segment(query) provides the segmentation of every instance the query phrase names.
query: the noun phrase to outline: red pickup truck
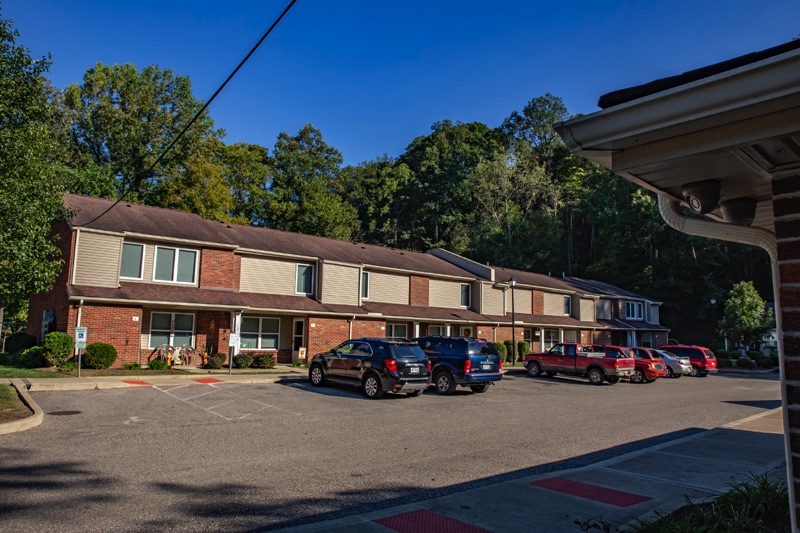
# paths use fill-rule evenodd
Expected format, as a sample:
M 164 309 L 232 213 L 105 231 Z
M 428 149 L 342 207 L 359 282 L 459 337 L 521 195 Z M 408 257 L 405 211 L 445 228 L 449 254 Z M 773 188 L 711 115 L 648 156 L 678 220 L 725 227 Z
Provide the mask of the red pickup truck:
M 633 375 L 635 366 L 635 361 L 629 349 L 616 346 L 601 346 L 577 343 L 560 343 L 553 346 L 548 352 L 528 354 L 524 357 L 523 361 L 530 376 L 538 378 L 544 371 L 549 377 L 560 373 L 583 376 L 587 377 L 592 384 L 601 385 L 605 380 L 610 384 L 618 383 L 622 377 L 629 377 Z

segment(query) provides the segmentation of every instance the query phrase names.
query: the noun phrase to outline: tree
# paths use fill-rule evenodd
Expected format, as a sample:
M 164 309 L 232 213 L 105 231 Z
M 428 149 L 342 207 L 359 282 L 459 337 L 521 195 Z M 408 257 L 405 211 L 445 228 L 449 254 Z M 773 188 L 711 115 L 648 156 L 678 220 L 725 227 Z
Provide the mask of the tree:
M 524 108 L 521 114 L 516 111 L 506 118 L 501 126 L 503 133 L 510 139 L 527 142 L 532 149 L 531 154 L 549 173 L 553 170 L 554 159 L 558 153 L 559 148 L 564 146 L 562 140 L 553 127 L 554 123 L 566 120 L 569 116 L 567 109 L 560 98 L 546 92 L 546 95 L 531 99 Z
M 50 58 L 32 59 L 27 49 L 15 43 L 19 35 L 9 20 L 0 19 L 0 321 L 5 307 L 12 315 L 26 306 L 29 294 L 50 290 L 62 266 L 60 252 L 50 231 L 53 224 L 63 218 L 61 196 L 63 189 L 63 181 L 52 172 L 54 161 L 50 158 L 55 149 L 48 125 L 53 122 L 52 111 L 48 98 L 48 86 L 42 75 L 50 69 Z
M 736 284 L 731 290 L 725 303 L 724 315 L 722 321 L 722 328 L 728 338 L 740 342 L 749 348 L 774 327 L 774 319 L 772 309 L 766 309 L 765 302 L 758 293 L 751 281 L 743 281 Z
M 259 206 L 264 204 L 267 191 L 269 173 L 273 166 L 273 161 L 266 148 L 255 144 L 237 143 L 225 148 L 222 161 L 225 180 L 229 186 L 232 203 L 231 210 L 231 221 L 242 224 L 256 223 L 256 212 Z

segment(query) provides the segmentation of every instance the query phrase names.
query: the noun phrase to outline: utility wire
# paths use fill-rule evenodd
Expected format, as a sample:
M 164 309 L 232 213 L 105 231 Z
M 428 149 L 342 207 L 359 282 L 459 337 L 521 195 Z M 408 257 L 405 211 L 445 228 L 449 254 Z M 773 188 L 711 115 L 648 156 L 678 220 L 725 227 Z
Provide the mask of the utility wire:
M 204 105 L 194 116 L 179 134 L 159 156 L 153 164 L 144 172 L 135 177 L 131 186 L 109 207 L 97 216 L 83 225 L 89 225 L 99 219 L 110 211 L 118 204 L 136 187 L 140 184 L 144 176 L 148 174 L 161 162 L 164 157 L 175 145 L 210 105 L 219 94 L 259 47 L 295 4 L 298 0 L 291 0 L 280 15 L 230 74 L 227 78 Z

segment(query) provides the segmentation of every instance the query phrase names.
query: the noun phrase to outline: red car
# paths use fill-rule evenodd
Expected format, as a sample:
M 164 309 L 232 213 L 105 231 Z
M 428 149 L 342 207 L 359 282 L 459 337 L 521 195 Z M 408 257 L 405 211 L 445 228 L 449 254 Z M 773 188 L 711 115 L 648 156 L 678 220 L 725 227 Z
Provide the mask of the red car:
M 693 345 L 668 345 L 661 348 L 667 350 L 679 356 L 689 358 L 692 366 L 691 376 L 696 377 L 704 377 L 711 373 L 717 373 L 717 361 L 713 352 L 709 348 Z
M 666 376 L 666 365 L 662 357 L 656 352 L 648 348 L 635 347 L 630 349 L 634 352 L 635 362 L 635 368 L 633 376 L 630 378 L 632 383 L 647 383 L 655 381 L 657 378 Z

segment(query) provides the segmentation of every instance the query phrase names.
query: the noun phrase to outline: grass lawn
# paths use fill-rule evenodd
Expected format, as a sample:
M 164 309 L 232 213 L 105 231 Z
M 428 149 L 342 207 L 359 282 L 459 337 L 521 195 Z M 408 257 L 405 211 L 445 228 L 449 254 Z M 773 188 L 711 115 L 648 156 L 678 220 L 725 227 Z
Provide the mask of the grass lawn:
M 0 378 L 52 378 L 67 377 L 66 375 L 55 371 L 43 370 L 38 370 L 23 368 L 16 366 L 6 366 L 0 365 Z
M 28 411 L 28 407 L 21 401 L 15 388 L 10 385 L 0 385 L 0 411 L 8 410 L 21 411 Z

